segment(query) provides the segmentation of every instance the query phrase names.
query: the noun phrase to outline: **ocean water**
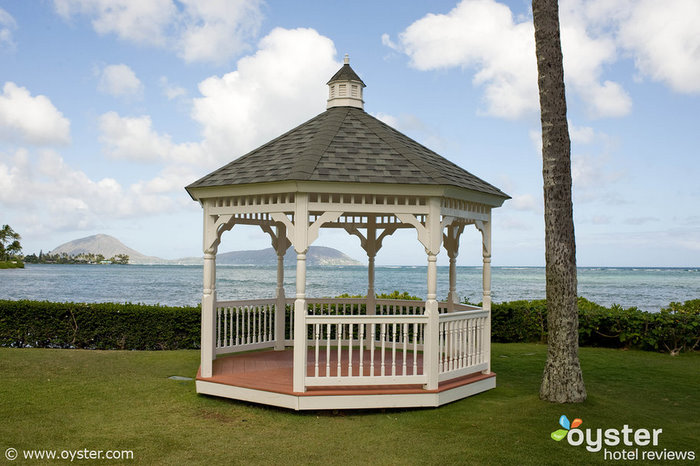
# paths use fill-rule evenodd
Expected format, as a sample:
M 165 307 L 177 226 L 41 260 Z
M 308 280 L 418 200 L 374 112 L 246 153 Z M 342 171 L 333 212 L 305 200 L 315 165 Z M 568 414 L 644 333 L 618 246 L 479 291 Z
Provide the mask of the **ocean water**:
M 126 302 L 171 305 L 194 305 L 200 302 L 202 289 L 202 266 L 80 265 L 27 264 L 25 269 L 0 270 L 0 299 L 21 299 L 86 302 Z M 616 304 L 626 307 L 635 306 L 646 311 L 657 311 L 671 302 L 700 298 L 700 268 L 580 268 L 578 272 L 579 295 L 605 306 Z M 276 267 L 217 266 L 217 292 L 220 300 L 274 297 L 276 283 Z M 522 299 L 540 299 L 545 297 L 545 270 L 541 267 L 492 267 L 492 296 L 494 303 Z M 308 267 L 307 274 L 307 296 L 314 297 L 336 296 L 343 293 L 366 294 L 367 268 L 352 266 Z M 379 267 L 375 271 L 375 288 L 378 293 L 391 293 L 394 289 L 425 298 L 427 267 Z M 460 296 L 474 302 L 481 301 L 481 267 L 457 267 L 457 289 Z M 448 292 L 448 267 L 438 267 L 438 299 L 444 299 Z M 287 296 L 295 296 L 295 272 L 293 266 L 285 268 L 285 289 Z

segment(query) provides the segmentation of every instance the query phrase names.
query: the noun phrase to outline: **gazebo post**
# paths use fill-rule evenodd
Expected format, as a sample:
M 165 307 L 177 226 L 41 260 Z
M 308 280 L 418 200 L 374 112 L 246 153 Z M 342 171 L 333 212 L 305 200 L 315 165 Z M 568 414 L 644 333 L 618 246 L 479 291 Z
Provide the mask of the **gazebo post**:
M 429 212 L 425 227 L 426 236 L 424 245 L 428 256 L 427 283 L 427 298 L 425 306 L 425 315 L 429 317 L 425 332 L 424 355 L 424 372 L 429 380 L 425 386 L 426 390 L 437 390 L 439 370 L 438 364 L 439 352 L 439 307 L 437 299 L 437 256 L 442 238 L 442 229 L 440 221 L 440 200 L 432 197 L 429 202 Z
M 204 227 L 204 254 L 203 277 L 203 291 L 201 317 L 201 351 L 200 353 L 201 377 L 212 377 L 213 371 L 213 361 L 216 355 L 215 349 L 216 345 L 215 331 L 216 325 L 216 254 L 219 239 L 216 230 L 216 217 L 208 214 L 205 204 Z
M 375 274 L 375 259 L 377 251 L 376 230 L 376 217 L 371 215 L 368 219 L 366 250 L 368 257 L 368 286 L 366 306 L 366 315 L 376 315 Z M 371 333 L 371 327 L 369 324 L 367 327 L 366 347 L 369 351 L 374 344 L 374 337 Z
M 278 351 L 284 350 L 285 346 L 286 308 L 286 298 L 284 288 L 284 256 L 289 243 L 286 237 L 286 228 L 284 224 L 277 225 L 277 239 L 276 243 L 277 263 L 277 283 L 276 294 L 275 317 L 275 344 L 274 349 Z
M 305 379 L 307 367 L 307 345 L 306 322 L 307 307 L 305 298 L 306 276 L 306 254 L 308 250 L 308 232 L 309 228 L 308 197 L 308 193 L 296 193 L 296 207 L 294 217 L 294 247 L 297 254 L 296 275 L 296 296 L 294 308 L 293 384 L 293 392 L 305 392 Z
M 484 332 L 484 341 L 483 341 L 485 357 L 488 367 L 485 373 L 491 373 L 491 357 L 490 359 L 491 345 L 491 230 L 490 211 L 489 214 L 489 220 L 475 223 L 482 234 L 482 251 L 483 261 L 482 278 L 483 286 L 482 309 L 488 311 Z
M 447 232 L 444 236 L 444 245 L 449 258 L 449 291 L 447 299 L 449 312 L 454 312 L 454 304 L 459 304 L 459 297 L 456 291 L 456 259 L 459 253 L 459 239 L 463 230 L 463 226 L 448 225 Z

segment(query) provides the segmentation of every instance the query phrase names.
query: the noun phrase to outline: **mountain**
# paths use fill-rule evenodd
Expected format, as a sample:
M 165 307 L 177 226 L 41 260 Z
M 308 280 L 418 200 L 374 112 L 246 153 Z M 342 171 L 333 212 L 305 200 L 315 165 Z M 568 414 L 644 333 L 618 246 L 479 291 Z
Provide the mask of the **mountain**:
M 135 250 L 128 247 L 115 238 L 111 236 L 103 234 L 99 234 L 78 239 L 63 244 L 50 251 L 51 254 L 66 254 L 70 256 L 74 256 L 83 253 L 101 254 L 108 259 L 118 254 L 125 254 L 129 256 L 129 263 L 134 264 L 147 264 L 168 263 L 169 261 L 157 257 L 147 256 Z
M 198 265 L 203 263 L 202 258 L 193 257 L 170 260 L 152 256 L 147 256 L 125 245 L 110 235 L 98 234 L 64 243 L 49 252 L 53 254 L 65 254 L 73 256 L 83 253 L 101 254 L 107 259 L 118 254 L 128 254 L 130 264 Z M 277 257 L 273 248 L 258 250 L 236 251 L 217 254 L 217 264 L 228 265 L 277 265 Z M 307 254 L 307 265 L 313 266 L 320 265 L 361 265 L 361 263 L 333 248 L 318 246 L 311 246 Z M 295 264 L 296 254 L 292 247 L 285 253 L 285 265 Z
M 228 265 L 277 265 L 277 255 L 273 248 L 258 250 L 236 251 L 217 254 L 217 264 Z M 333 248 L 318 246 L 311 246 L 307 254 L 307 265 L 311 266 L 326 265 L 361 265 L 360 262 Z M 293 248 L 290 247 L 285 254 L 285 265 L 296 264 L 296 254 Z

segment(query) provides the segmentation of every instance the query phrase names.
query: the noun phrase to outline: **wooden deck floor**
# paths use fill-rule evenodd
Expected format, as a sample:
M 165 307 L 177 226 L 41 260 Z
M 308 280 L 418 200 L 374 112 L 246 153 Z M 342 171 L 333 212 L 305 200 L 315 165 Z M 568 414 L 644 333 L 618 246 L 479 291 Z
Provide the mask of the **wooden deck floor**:
M 213 377 L 204 379 L 198 372 L 197 380 L 251 389 L 298 396 L 345 395 L 370 395 L 434 393 L 474 383 L 495 376 L 495 374 L 474 374 L 440 383 L 438 390 L 429 391 L 423 389 L 421 385 L 361 386 L 309 387 L 305 393 L 294 393 L 292 387 L 293 349 L 289 349 L 282 351 L 267 350 L 256 352 L 241 353 L 217 358 L 213 365 Z M 314 349 L 309 349 L 307 357 L 307 375 L 314 376 Z M 330 373 L 335 376 L 337 368 L 337 351 L 333 349 L 330 355 Z M 342 373 L 347 374 L 348 358 L 346 352 L 341 352 L 341 361 Z M 409 354 L 406 363 L 407 374 L 412 375 L 414 366 L 413 355 Z M 364 373 L 368 375 L 370 366 L 369 352 L 364 351 Z M 319 366 L 319 375 L 325 376 L 325 352 L 321 356 Z M 417 373 L 422 374 L 422 353 L 418 353 L 416 363 Z M 359 374 L 359 351 L 353 362 L 353 374 Z M 379 367 L 381 363 L 381 351 L 375 351 L 375 367 Z M 395 369 L 399 375 L 403 373 L 403 359 L 400 358 L 401 365 Z M 391 361 L 390 350 L 386 350 L 385 361 Z M 386 367 L 387 374 L 391 371 L 391 367 Z

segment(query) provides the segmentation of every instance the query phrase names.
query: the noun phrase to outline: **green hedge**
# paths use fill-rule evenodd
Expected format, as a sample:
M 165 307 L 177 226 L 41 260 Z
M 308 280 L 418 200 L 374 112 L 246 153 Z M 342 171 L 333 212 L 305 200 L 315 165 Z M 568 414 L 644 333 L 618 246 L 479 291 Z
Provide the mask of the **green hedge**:
M 200 307 L 169 307 L 154 305 L 100 303 L 96 304 L 43 302 L 22 300 L 18 301 L 0 300 L 0 346 L 22 347 L 152 350 L 199 348 Z
M 0 300 L 0 346 L 13 347 L 32 347 L 141 350 L 198 349 L 200 340 L 200 307 L 170 307 L 154 305 L 101 303 L 97 304 Z M 675 353 L 700 349 L 700 299 L 671 304 L 659 313 L 644 312 L 636 308 L 624 309 L 617 305 L 607 308 L 579 297 L 579 342 L 581 346 L 592 346 L 639 349 Z M 492 304 L 492 340 L 496 342 L 547 342 L 547 314 L 545 300 L 530 301 L 517 301 Z M 388 297 L 407 299 L 409 295 L 396 292 Z
M 584 346 L 627 348 L 668 352 L 675 354 L 681 351 L 692 351 L 700 348 L 700 299 L 671 304 L 657 313 L 645 312 L 634 307 L 625 309 L 617 305 L 608 308 L 579 297 L 579 345 Z M 533 301 L 517 301 L 492 304 L 492 340 L 498 342 L 547 342 L 547 316 L 546 303 L 543 299 Z

